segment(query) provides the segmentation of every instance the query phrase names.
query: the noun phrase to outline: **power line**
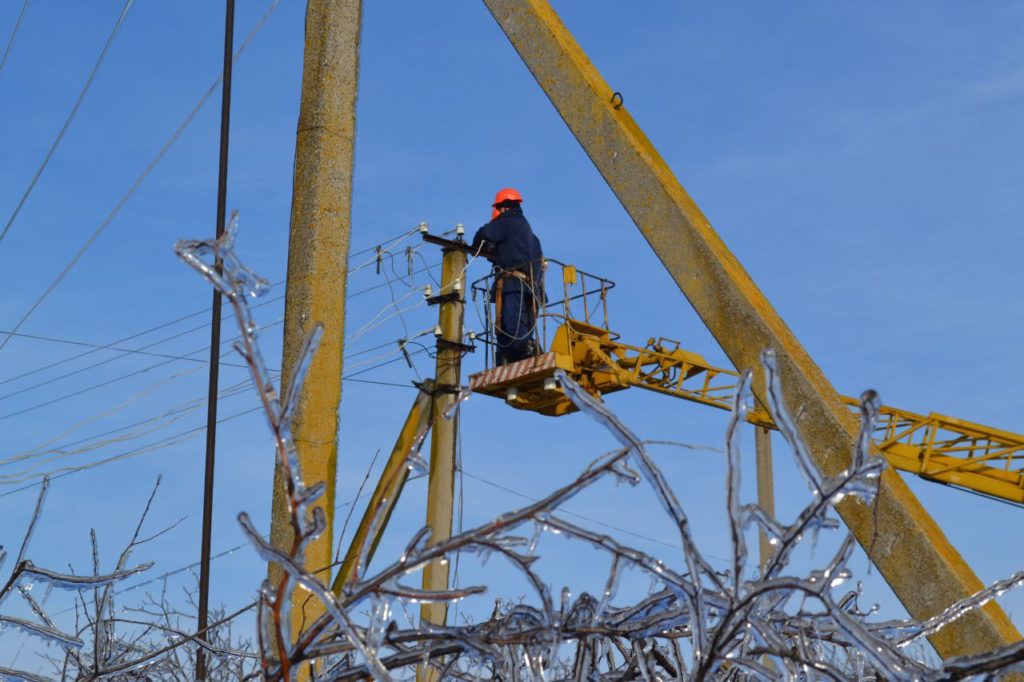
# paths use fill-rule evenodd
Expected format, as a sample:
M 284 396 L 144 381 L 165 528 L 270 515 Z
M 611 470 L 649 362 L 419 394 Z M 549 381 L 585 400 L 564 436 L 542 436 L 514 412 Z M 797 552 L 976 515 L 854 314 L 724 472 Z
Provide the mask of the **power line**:
M 49 461 L 65 458 L 101 448 L 111 444 L 133 440 L 153 433 L 169 426 L 190 412 L 202 406 L 204 399 L 200 397 L 177 405 L 158 415 L 71 441 L 63 442 L 55 445 L 53 440 L 35 447 L 29 450 L 0 459 L 0 467 L 5 467 L 19 461 L 34 459 L 49 455 Z M 416 388 L 412 383 L 400 383 L 367 379 L 343 377 L 344 381 L 408 389 Z M 250 381 L 246 379 L 220 391 L 218 397 L 221 400 L 242 395 Z M 20 474 L 0 476 L 0 485 L 3 479 L 20 478 L 24 480 L 28 471 L 24 471 Z M 109 416 L 108 412 L 84 420 L 80 425 L 84 425 L 104 416 Z M 146 430 L 123 436 L 115 435 L 148 426 Z M 157 383 L 153 388 L 158 387 L 181 375 L 176 375 Z M 146 394 L 154 389 L 150 388 L 129 401 Z M 162 426 L 158 422 L 169 420 Z
M 195 362 L 206 362 L 205 360 L 177 355 L 151 352 L 139 349 L 132 349 L 110 345 L 102 345 L 85 342 L 39 335 L 20 333 L 14 333 L 16 337 L 61 344 L 85 347 L 97 350 L 109 350 L 130 355 L 134 354 L 150 357 L 155 357 L 190 361 Z M 237 367 L 245 367 L 245 365 L 228 363 L 223 360 L 220 364 Z M 5 383 L 10 380 L 0 381 L 0 384 Z M 0 333 L 8 333 L 1 330 Z
M 203 350 L 208 350 L 209 346 L 205 347 L 184 355 L 161 354 L 145 353 L 145 350 L 203 329 L 209 325 L 203 324 L 171 335 L 150 343 L 136 350 L 125 350 L 121 354 L 63 374 L 4 395 L 0 395 L 0 401 L 73 376 L 135 354 L 152 355 L 168 358 L 172 360 L 197 360 L 205 364 L 205 360 L 187 357 Z M 281 299 L 283 295 L 269 300 L 258 305 L 268 305 Z M 169 363 L 164 362 L 148 367 L 153 368 Z M 240 367 L 245 365 L 234 365 Z
M 201 561 L 197 561 L 166 572 L 162 574 L 138 583 L 127 586 L 114 592 L 115 595 L 120 595 L 173 576 L 195 568 L 201 565 Z M 211 562 L 227 556 L 247 546 L 250 543 L 242 543 L 210 557 Z M 71 610 L 71 608 L 53 615 L 57 615 Z
M 63 125 L 50 147 L 43 160 L 8 220 L 0 234 L 0 243 L 6 236 L 36 185 L 83 103 L 84 99 L 104 62 L 116 37 L 117 37 L 134 0 L 126 0 L 116 23 L 106 41 L 100 54 Z
M 384 343 L 355 352 L 345 355 L 344 359 L 348 359 L 352 358 L 387 347 L 394 345 L 397 342 L 393 341 L 389 341 Z
M 168 571 L 140 582 L 129 585 L 115 591 L 114 595 L 120 595 L 184 572 L 199 566 L 199 562 L 194 562 Z M 248 541 L 223 550 L 211 557 L 211 561 L 226 557 L 243 548 L 251 545 Z M 347 507 L 353 507 L 356 502 L 373 494 L 368 492 L 359 494 L 346 502 L 340 503 L 335 506 L 335 512 Z M 424 478 L 425 473 L 408 477 L 408 483 Z M 70 607 L 61 611 L 56 612 L 52 615 L 60 615 L 71 611 L 76 607 Z M 336 560 L 329 568 L 341 563 Z
M 5 384 L 60 365 L 92 354 L 101 350 L 105 350 L 115 346 L 173 325 L 209 312 L 210 308 L 208 307 L 157 325 L 106 344 L 97 346 L 93 349 L 49 364 L 0 381 L 0 385 Z M 8 331 L 0 331 L 0 334 L 9 334 L 15 336 L 22 336 L 22 334 Z M 74 342 L 68 341 L 68 343 L 76 343 L 80 345 L 94 345 L 83 342 Z M 274 287 L 282 283 L 278 282 L 273 285 Z
M 412 384 L 402 384 L 398 383 L 363 379 L 359 379 L 348 377 L 342 377 L 342 381 L 347 381 L 393 387 L 404 388 L 417 388 Z
M 618 532 L 673 549 L 678 549 L 678 545 L 673 544 L 618 527 L 581 514 L 562 509 L 562 513 L 587 521 L 601 527 Z M 176 568 L 138 583 L 127 586 L 115 592 L 115 594 L 123 594 L 187 571 L 198 566 L 198 561 Z M 479 476 L 465 471 L 462 467 L 459 467 L 459 473 L 495 488 L 530 501 L 538 501 L 535 498 Z M 214 560 L 225 557 L 251 544 L 246 542 L 225 549 L 210 559 Z M 355 503 L 364 498 L 371 496 L 370 492 L 358 494 L 349 501 L 336 505 L 335 511 L 348 507 L 353 507 Z M 409 482 L 425 478 L 425 473 L 408 478 Z M 725 558 L 709 555 L 709 557 L 724 561 L 729 561 Z M 341 563 L 336 559 L 332 566 Z
M 10 397 L 22 394 L 32 390 L 97 368 L 128 356 L 182 337 L 207 328 L 204 324 L 163 338 L 133 350 L 125 350 L 119 355 L 100 360 L 96 363 L 37 383 L 4 395 L 0 395 L 0 400 L 5 400 Z M 209 350 L 209 345 L 198 350 L 180 355 L 157 353 L 141 353 L 145 355 L 154 355 L 166 357 L 173 359 L 196 359 L 187 356 L 194 355 L 202 350 Z M 253 308 L 261 307 L 281 300 L 285 296 L 278 296 L 253 306 Z M 150 368 L 159 367 L 168 363 L 161 363 Z M 205 364 L 207 360 L 198 360 Z M 243 364 L 235 367 L 245 367 Z
M 120 355 L 105 359 L 100 361 L 34 384 L 4 395 L 0 395 L 0 401 L 21 395 L 32 390 L 60 381 L 126 357 L 134 353 L 124 352 Z M 191 328 L 164 338 L 142 347 L 140 351 L 186 335 L 205 328 L 206 324 Z M 206 348 L 193 351 L 183 356 L 171 356 L 175 359 L 189 359 L 188 356 L 199 352 Z M 169 363 L 163 362 L 144 368 L 151 369 Z M 199 361 L 205 363 L 204 359 Z
M 14 463 L 56 453 L 62 458 L 101 448 L 113 443 L 118 443 L 137 439 L 163 429 L 202 406 L 204 401 L 203 397 L 190 400 L 176 405 L 159 414 L 125 425 L 74 440 L 53 444 L 62 437 L 76 431 L 79 426 L 93 422 L 116 411 L 125 405 L 180 376 L 174 375 L 147 388 L 112 411 L 107 411 L 86 419 L 62 434 L 51 440 L 25 451 L 0 459 L 0 468 L 8 466 Z M 241 395 L 249 392 L 249 378 L 220 390 L 219 399 L 224 400 Z M 114 436 L 133 429 L 135 433 L 122 436 Z M 138 431 L 143 427 L 150 427 L 143 431 Z M 12 478 L 6 475 L 0 479 Z M 168 422 L 160 425 L 164 421 Z
M 2 385 L 81 358 L 102 350 L 111 349 L 115 346 L 198 316 L 204 315 L 209 312 L 210 306 L 201 309 L 130 335 L 103 345 L 97 345 L 92 349 L 5 379 L 0 380 L 0 385 Z M 347 295 L 348 300 L 389 285 L 384 282 Z M 413 276 L 435 269 L 440 266 L 435 264 L 413 271 Z M 5 334 L 20 337 L 32 338 L 33 336 L 16 332 L 0 330 L 0 335 Z M 66 343 L 74 343 L 78 345 L 91 346 L 95 345 L 84 342 L 66 341 Z M 256 305 L 261 306 L 269 302 L 281 300 L 283 295 Z M 273 283 L 271 287 L 276 287 L 284 283 L 283 280 Z M 373 250 L 377 247 L 371 247 L 354 255 Z M 204 326 L 193 328 L 190 332 L 206 327 Z M 400 241 L 402 235 L 394 239 Z M 234 314 L 229 312 L 229 319 Z M 144 347 L 152 347 L 152 344 Z
M 203 424 L 146 445 L 141 446 L 91 463 L 61 470 L 57 470 L 57 473 L 48 476 L 50 481 L 58 480 L 69 475 L 158 450 L 173 446 L 190 439 L 205 431 L 205 424 Z M 218 419 L 219 424 L 253 413 L 262 409 L 259 405 L 236 413 L 227 417 Z M 1 493 L 0 498 L 37 487 L 40 482 L 35 482 Z
M 44 463 L 67 458 L 93 451 L 115 444 L 138 439 L 154 433 L 170 426 L 189 413 L 202 407 L 204 400 L 199 398 L 175 406 L 159 415 L 71 441 L 63 442 L 55 445 L 53 440 L 23 452 L 8 456 L 0 460 L 0 467 L 6 467 L 15 463 L 47 457 Z M 46 474 L 36 474 L 30 473 L 40 465 L 36 464 L 18 473 L 0 476 L 0 485 L 10 485 L 22 482 L 29 478 Z M 248 393 L 248 379 L 219 391 L 219 401 Z M 392 382 L 353 378 L 342 378 L 347 381 L 407 389 L 416 389 L 412 383 L 404 384 Z M 159 386 L 176 377 L 172 377 L 155 385 Z M 123 436 L 115 434 L 136 431 Z M 82 423 L 87 423 L 96 419 L 92 418 Z
M 23 4 L 9 39 L 3 56 L 0 60 L 0 74 L 2 74 L 14 45 L 15 39 L 20 29 L 27 9 L 29 4 L 29 0 L 24 0 Z
M 131 376 L 168 364 L 178 359 L 192 359 L 185 356 L 170 356 L 170 360 L 151 365 L 141 370 L 107 380 L 96 385 L 85 388 L 24 409 L 20 411 L 0 417 L 0 419 L 3 419 L 51 404 L 102 387 Z M 51 447 L 41 453 L 44 455 L 51 454 L 56 452 L 61 453 L 49 458 L 50 460 L 63 458 L 71 455 L 78 454 L 84 451 L 93 450 L 103 447 L 106 443 L 100 442 L 84 449 L 68 452 L 68 448 L 80 443 L 101 438 L 105 435 L 110 435 L 111 431 L 103 434 L 98 434 L 82 440 L 71 443 L 66 443 L 55 448 Z M 200 399 L 187 402 L 184 406 L 179 406 L 171 409 L 156 418 L 152 418 L 113 430 L 113 432 L 125 431 L 167 417 L 172 417 L 172 423 L 184 413 L 193 410 Z M 411 384 L 402 384 L 384 381 L 377 381 L 369 379 L 359 379 L 354 377 L 358 375 L 364 374 L 376 368 L 397 360 L 398 356 L 389 362 L 379 363 L 373 366 L 357 372 L 350 372 L 347 376 L 343 377 L 344 380 L 362 383 L 402 388 L 412 388 Z M 144 433 L 136 435 L 130 435 L 126 438 L 112 439 L 109 442 L 129 440 L 148 434 L 163 427 L 158 427 L 153 429 L 149 429 Z M 361 355 L 389 344 L 382 344 L 358 352 L 353 355 Z M 94 420 L 97 418 L 90 418 L 80 423 L 84 424 Z M 183 375 L 176 375 L 171 377 L 168 381 L 178 378 Z M 200 352 L 203 349 L 198 349 L 189 355 Z M 416 353 L 428 351 L 426 347 Z M 395 353 L 403 352 L 401 346 Z M 265 305 L 273 301 L 269 301 L 259 305 Z M 370 362 L 375 362 L 376 358 L 370 360 Z M 239 384 L 231 388 L 238 388 Z M 180 416 L 174 418 L 175 413 Z M 16 459 L 23 459 L 17 455 Z M 34 451 L 30 451 L 26 454 L 30 454 Z M 100 417 L 105 415 L 101 414 Z M 160 343 L 160 341 L 154 343 Z
M 170 570 L 141 582 L 126 586 L 118 590 L 114 594 L 119 595 L 136 590 L 147 585 L 161 581 L 199 566 L 199 562 L 194 562 Z M 606 528 L 674 549 L 678 546 L 614 526 L 586 516 L 563 509 L 563 513 L 576 517 Z M 536 501 L 535 498 L 484 478 L 470 473 L 459 467 L 459 473 L 506 492 L 510 493 L 527 500 Z M 246 547 L 249 543 L 245 542 L 226 549 L 211 557 L 211 561 L 220 559 L 230 555 Z M 353 507 L 356 502 L 373 494 L 368 492 L 359 494 L 347 502 L 336 505 L 335 512 L 345 507 Z M 426 477 L 425 473 L 408 478 L 410 482 Z M 70 611 L 75 607 L 70 607 L 63 611 L 57 612 L 53 615 L 60 615 Z M 341 562 L 336 559 L 328 568 L 337 565 Z M 727 560 L 721 557 L 710 557 L 723 560 Z M 10 493 L 3 493 L 0 497 L 4 496 Z
M 0 421 L 32 411 L 89 392 L 166 365 L 176 361 L 176 359 L 162 361 L 93 385 L 60 396 L 4 415 L 0 415 Z M 203 346 L 185 355 L 193 355 L 209 349 L 209 346 Z M 278 321 L 267 325 L 264 329 L 281 323 Z M 240 337 L 236 336 L 231 339 L 226 340 L 222 343 L 227 343 Z
M 405 359 L 404 354 L 394 358 L 374 365 L 351 374 L 347 374 L 343 376 L 343 380 L 350 380 L 354 377 L 379 368 Z M 430 350 L 427 346 L 421 349 L 407 354 L 411 357 Z
M 65 470 L 58 470 L 58 473 L 48 476 L 51 481 L 59 479 L 71 474 L 94 468 L 139 455 L 173 446 L 190 439 L 205 431 L 205 424 L 173 435 L 146 445 L 94 462 Z M 353 378 L 354 376 L 370 371 L 373 367 L 355 373 L 352 377 L 343 375 L 342 380 L 395 386 L 405 388 L 415 388 L 411 386 Z M 217 420 L 218 425 L 262 409 L 256 406 Z M 0 493 L 0 498 L 38 486 L 37 482 Z M 402 358 L 383 363 L 379 366 L 389 364 Z M 417 351 L 409 355 L 415 355 L 424 351 Z
M 199 100 L 195 106 L 165 143 L 106 217 L 62 270 L 13 327 L 12 331 L 16 333 L 65 278 L 93 244 L 113 221 L 154 169 L 186 130 L 215 91 L 222 78 L 218 76 Z M 235 55 L 235 60 L 239 59 L 264 24 L 279 4 L 281 0 L 272 0 L 268 9 L 251 31 Z M 0 342 L 0 352 L 5 347 L 12 337 L 10 333 Z
M 204 350 L 208 350 L 209 346 L 203 348 L 184 355 L 149 353 L 143 352 L 147 349 L 193 332 L 206 328 L 206 323 L 161 339 L 136 349 L 118 349 L 122 354 L 61 375 L 5 395 L 0 395 L 0 401 L 67 378 L 126 357 L 132 354 L 140 354 L 166 358 L 170 361 L 179 360 L 197 362 L 205 362 L 201 359 L 188 357 Z M 0 385 L 38 372 L 93 353 L 99 350 L 115 350 L 114 344 L 121 342 L 119 340 L 103 346 L 96 346 L 91 350 L 85 352 L 5 380 L 0 381 Z M 66 397 L 73 397 L 82 391 L 28 408 L 22 411 L 27 411 L 62 400 Z M 127 338 L 136 338 L 157 329 L 168 326 L 174 323 L 166 323 L 145 331 L 134 334 Z M 349 299 L 389 284 L 385 283 L 356 292 L 349 296 Z M 283 299 L 281 295 L 255 305 L 254 308 L 262 307 Z M 346 357 L 353 357 L 391 344 L 391 342 L 355 353 Z M 15 333 L 18 337 L 25 336 L 31 338 L 60 341 L 60 340 Z M 195 313 L 179 318 L 174 322 L 179 322 L 202 313 L 203 311 Z M 85 342 L 69 341 L 62 342 L 78 345 L 95 346 Z M 170 363 L 164 362 L 150 366 L 142 371 L 146 371 Z M 240 364 L 222 362 L 221 365 L 244 368 Z M 22 413 L 18 412 L 11 414 L 0 416 L 0 420 Z M 140 372 L 135 372 L 112 381 L 116 381 L 127 376 L 133 376 Z M 94 387 L 97 388 L 112 382 L 107 382 Z
M 159 414 L 101 432 L 71 440 L 65 439 L 83 427 L 115 414 L 139 399 L 150 394 L 177 379 L 192 373 L 200 367 L 195 367 L 185 372 L 172 375 L 149 386 L 113 408 L 104 410 L 97 414 L 84 418 L 61 433 L 33 447 L 0 458 L 0 468 L 5 468 L 19 462 L 44 458 L 46 462 L 62 459 L 92 451 L 114 444 L 138 439 L 169 427 L 190 413 L 202 407 L 205 401 L 202 397 L 189 400 L 171 407 Z M 219 397 L 222 401 L 249 392 L 249 379 L 247 378 L 219 391 Z M 0 475 L 0 481 L 20 477 L 25 479 L 26 470 L 14 475 Z
M 0 417 L 1 420 L 66 399 L 70 398 L 101 387 L 170 363 L 176 360 L 191 359 L 186 356 L 159 354 L 165 361 L 154 364 L 140 370 L 109 379 L 96 385 L 87 387 L 66 395 L 60 396 L 40 404 Z M 90 468 L 101 465 L 110 461 L 114 461 L 135 455 L 176 444 L 200 430 L 194 429 L 189 431 L 176 434 L 160 441 L 143 446 L 102 461 L 91 463 L 84 468 Z M 356 378 L 376 369 L 393 363 L 401 359 L 405 354 L 390 360 L 378 363 L 355 372 L 350 372 L 341 378 L 348 381 L 408 389 L 413 389 L 413 385 L 384 381 Z M 104 434 L 97 434 L 70 444 L 66 443 L 57 448 L 63 451 L 77 443 L 87 442 L 91 440 L 95 441 L 114 432 L 125 431 L 153 421 L 152 417 L 148 420 L 109 431 Z M 353 297 L 391 284 L 390 281 L 352 293 Z M 391 344 L 387 343 L 364 349 L 351 355 L 361 355 Z M 86 450 L 95 450 L 105 445 L 102 441 L 95 445 L 89 446 Z M 430 350 L 425 347 L 407 355 L 411 356 Z M 148 348 L 169 339 L 164 338 L 142 348 Z M 126 355 L 140 349 L 121 349 Z M 174 409 L 166 413 L 162 416 L 173 416 Z M 204 349 L 197 349 L 187 355 L 192 355 Z M 120 440 L 131 439 L 139 436 L 129 436 Z M 267 301 L 258 305 L 266 305 L 274 301 Z M 75 467 L 69 471 L 79 470 L 83 467 Z M 50 459 L 58 459 L 63 458 L 59 455 Z M 65 475 L 69 472 L 62 472 L 57 475 Z M 395 303 L 390 303 L 387 307 L 393 307 Z M 181 336 L 181 332 L 171 337 Z M 92 347 L 96 344 L 84 344 Z M 146 429 L 150 433 L 155 429 Z M 57 452 L 51 448 L 50 452 Z M 428 265 L 426 269 L 433 267 Z M 116 442 L 116 438 L 110 442 Z M 79 454 L 73 452 L 68 454 Z
M 672 544 L 618 527 L 609 524 L 587 516 L 565 510 L 562 511 L 567 514 L 595 524 L 599 526 L 670 548 L 678 549 L 679 545 Z M 539 501 L 535 498 L 507 487 L 503 485 L 483 478 L 466 471 L 462 468 L 461 473 L 468 477 L 495 488 L 533 502 Z
M 45 452 L 65 452 L 74 447 L 92 441 L 96 441 L 102 438 L 150 424 L 166 417 L 177 417 L 202 405 L 201 397 L 177 405 L 155 417 L 151 417 L 73 441 L 65 442 L 51 447 Z M 394 382 L 355 378 L 345 376 L 343 381 L 402 388 L 414 388 L 413 384 L 409 383 L 405 384 Z M 248 379 L 219 391 L 219 399 L 229 398 L 240 394 L 243 387 L 248 384 Z M 393 344 L 390 342 L 358 352 L 351 355 L 359 355 Z M 193 360 L 193 358 L 182 356 L 167 356 L 176 359 Z M 0 460 L 0 467 L 7 465 L 11 461 L 9 459 Z M 89 423 L 105 413 L 102 413 L 96 417 L 87 418 L 84 423 Z M 37 451 L 45 446 L 40 446 L 30 452 Z M 234 367 L 245 367 L 245 365 L 232 365 Z M 273 373 L 280 374 L 275 370 L 269 370 Z M 176 374 L 169 379 L 178 378 Z
M 680 545 L 670 543 L 603 522 L 597 519 L 562 508 L 562 513 L 569 515 L 605 528 L 672 549 L 679 549 Z M 480 482 L 495 488 L 534 502 L 538 501 L 537 499 L 498 483 L 483 478 L 460 469 L 461 473 Z M 731 562 L 732 559 L 704 552 L 705 556 L 722 562 Z M 755 568 L 752 564 L 746 564 L 750 568 Z
M 202 359 L 188 357 L 210 348 L 210 345 L 183 355 L 144 353 L 145 350 L 196 331 L 207 328 L 208 324 L 203 324 L 150 343 L 137 349 L 121 349 L 121 354 L 60 375 L 4 395 L 0 395 L 0 401 L 21 395 L 27 392 L 65 379 L 70 377 L 135 354 L 151 355 L 168 359 L 167 361 L 154 364 L 143 369 L 97 385 L 92 388 L 98 388 L 145 371 L 168 364 L 172 361 L 179 360 L 198 362 L 206 362 Z M 0 416 L 0 421 L 9 417 L 47 405 L 62 400 L 66 397 L 72 397 L 85 391 L 79 391 L 68 395 L 30 407 L 18 412 Z M 355 339 L 359 335 L 378 327 L 393 316 L 386 317 L 382 320 L 378 320 L 379 312 L 367 325 L 356 334 Z M 281 295 L 255 305 L 254 309 L 282 300 L 285 296 Z M 235 367 L 243 368 L 246 366 L 233 363 L 219 363 Z M 110 343 L 100 348 L 113 350 L 115 348 Z M 381 312 L 395 306 L 395 302 L 384 307 Z M 93 345 L 82 342 L 66 342 L 78 345 Z M 27 336 L 31 338 L 45 338 L 17 333 L 18 336 Z M 403 311 L 396 308 L 396 313 L 400 318 Z M 424 304 L 421 302 L 416 305 L 406 309 L 406 311 Z M 75 357 L 86 355 L 94 351 L 90 351 Z M 360 351 L 356 356 L 369 351 Z M 411 290 L 410 295 L 415 294 L 416 290 Z
M 355 257 L 379 249 L 386 251 L 400 243 L 410 236 L 415 234 L 419 231 L 418 227 L 402 233 L 394 237 L 356 252 L 350 253 L 349 258 L 350 260 Z
M 111 464 L 122 460 L 168 448 L 192 439 L 205 431 L 205 424 L 184 431 L 143 446 L 87 464 L 69 468 L 50 474 L 40 474 L 48 477 L 51 482 L 73 474 Z M 217 420 L 218 425 L 252 413 L 263 408 L 256 406 Z M 35 488 L 39 485 L 37 481 L 0 493 L 0 498 Z M 397 384 L 384 384 L 405 388 L 414 388 L 416 387 Z M 368 383 L 384 383 L 354 379 L 352 380 Z

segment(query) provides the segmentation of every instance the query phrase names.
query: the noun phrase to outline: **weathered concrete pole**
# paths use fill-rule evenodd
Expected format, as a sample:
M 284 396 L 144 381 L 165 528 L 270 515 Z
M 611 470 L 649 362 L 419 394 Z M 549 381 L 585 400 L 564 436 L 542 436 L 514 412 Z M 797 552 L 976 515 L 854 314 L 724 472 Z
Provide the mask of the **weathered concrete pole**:
M 306 548 L 306 566 L 314 570 L 325 568 L 331 563 L 333 514 L 336 490 L 338 411 L 340 403 L 347 266 L 349 247 L 361 11 L 361 0 L 308 0 L 301 98 L 296 145 L 286 290 L 282 371 L 282 395 L 286 392 L 303 341 L 316 323 L 324 325 L 323 341 L 315 357 L 300 398 L 292 431 L 306 484 L 326 481 L 328 491 L 318 504 L 324 508 L 328 521 L 326 531 Z M 286 551 L 291 551 L 293 536 L 281 470 L 276 469 L 274 479 L 271 530 L 271 543 Z M 321 612 L 317 600 L 294 600 L 291 632 L 298 633 L 305 605 L 306 624 Z M 329 570 L 321 573 L 324 583 L 329 582 Z M 281 574 L 272 569 L 272 580 Z
M 446 247 L 443 254 L 441 290 L 433 300 L 440 302 L 439 321 L 441 333 L 437 340 L 436 371 L 431 449 L 427 505 L 427 524 L 431 530 L 430 546 L 451 537 L 456 447 L 457 418 L 445 419 L 441 417 L 456 401 L 461 379 L 462 338 L 465 302 L 465 275 L 467 256 L 463 249 Z M 433 561 L 424 570 L 422 587 L 426 590 L 444 590 L 448 588 L 449 566 L 448 561 Z M 421 608 L 421 620 L 437 625 L 445 625 L 447 613 L 447 602 L 424 603 Z

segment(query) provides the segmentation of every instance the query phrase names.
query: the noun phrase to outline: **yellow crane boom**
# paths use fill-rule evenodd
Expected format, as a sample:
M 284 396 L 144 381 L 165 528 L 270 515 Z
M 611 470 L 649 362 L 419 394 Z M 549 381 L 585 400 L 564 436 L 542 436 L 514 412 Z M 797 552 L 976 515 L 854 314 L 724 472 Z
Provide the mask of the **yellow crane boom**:
M 625 344 L 606 328 L 567 317 L 555 332 L 549 351 L 513 364 L 488 369 L 470 376 L 470 388 L 476 392 L 503 398 L 513 407 L 556 417 L 576 410 L 554 379 L 554 370 L 561 368 L 595 397 L 632 387 L 636 387 L 729 411 L 738 383 L 738 372 L 711 365 L 698 354 L 682 349 L 679 343 L 665 339 L 651 339 L 642 347 Z M 924 415 L 892 407 L 884 406 L 873 438 L 877 447 L 893 467 L 938 482 L 962 487 L 983 495 L 1024 504 L 1024 436 L 936 413 Z M 762 408 L 750 411 L 747 421 L 769 428 L 776 428 L 770 416 Z M 856 410 L 858 400 L 844 396 L 844 401 Z

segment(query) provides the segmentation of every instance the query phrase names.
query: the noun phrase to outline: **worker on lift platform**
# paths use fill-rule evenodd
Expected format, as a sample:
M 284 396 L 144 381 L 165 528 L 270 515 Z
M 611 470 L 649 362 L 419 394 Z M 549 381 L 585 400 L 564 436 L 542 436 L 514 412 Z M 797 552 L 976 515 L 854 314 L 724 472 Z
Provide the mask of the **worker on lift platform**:
M 472 248 L 477 251 L 483 242 L 488 242 L 495 255 L 492 260 L 495 277 L 491 292 L 491 299 L 495 305 L 496 364 L 500 366 L 537 355 L 535 332 L 538 306 L 544 302 L 542 270 L 543 256 L 540 241 L 534 234 L 521 209 L 522 197 L 516 189 L 506 188 L 498 192 L 492 205 L 491 221 L 478 230 L 473 239 Z

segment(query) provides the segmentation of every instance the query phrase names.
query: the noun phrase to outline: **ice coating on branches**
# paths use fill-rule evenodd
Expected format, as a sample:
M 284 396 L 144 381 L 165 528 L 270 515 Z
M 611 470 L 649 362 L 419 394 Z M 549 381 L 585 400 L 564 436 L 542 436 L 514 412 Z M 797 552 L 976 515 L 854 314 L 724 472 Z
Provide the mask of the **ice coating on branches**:
M 0 616 L 0 628 L 14 627 L 25 633 L 38 637 L 51 643 L 57 643 L 65 648 L 76 649 L 82 647 L 84 643 L 80 638 L 61 632 L 52 626 L 42 625 L 20 618 L 5 616 Z
M 242 327 L 239 345 L 262 401 L 282 467 L 288 468 L 292 521 L 300 541 L 290 554 L 269 545 L 245 513 L 238 520 L 261 557 L 284 568 L 286 579 L 276 585 L 264 581 L 260 591 L 258 618 L 263 678 L 270 680 L 293 680 L 298 665 L 320 659 L 318 680 L 410 679 L 417 668 L 429 667 L 441 678 L 482 680 L 711 679 L 846 679 L 929 680 L 1012 671 L 1024 661 L 1024 644 L 936 665 L 913 653 L 910 645 L 1024 581 L 1024 573 L 999 582 L 925 622 L 872 620 L 876 610 L 859 608 L 860 588 L 847 590 L 855 541 L 836 518 L 834 506 L 851 495 L 871 505 L 886 461 L 871 452 L 871 436 L 881 402 L 873 391 L 861 396 L 861 432 L 846 471 L 828 478 L 818 469 L 787 408 L 776 357 L 768 350 L 762 354 L 769 410 L 810 490 L 808 502 L 792 519 L 779 519 L 745 498 L 741 480 L 743 415 L 750 401 L 751 370 L 743 373 L 726 434 L 725 514 L 732 537 L 728 571 L 715 571 L 695 539 L 685 507 L 647 446 L 619 417 L 560 370 L 556 374 L 560 389 L 588 416 L 623 446 L 596 459 L 577 476 L 534 502 L 432 545 L 424 528 L 414 535 L 396 560 L 370 575 L 364 558 L 339 597 L 329 592 L 327 578 L 302 565 L 302 546 L 324 529 L 323 517 L 308 508 L 323 488 L 304 488 L 287 423 L 318 338 L 308 340 L 288 395 L 281 402 L 266 374 L 247 301 L 262 283 L 234 254 L 235 221 L 220 242 L 180 242 L 179 254 L 228 297 Z M 522 574 L 532 593 L 518 603 L 499 601 L 486 620 L 444 626 L 398 621 L 420 602 L 464 599 L 491 591 L 483 585 L 428 592 L 404 585 L 402 580 L 431 562 L 462 557 L 501 557 Z M 680 556 L 664 561 L 607 534 L 567 520 L 561 512 L 568 501 L 605 478 L 628 482 L 652 495 L 678 534 Z M 538 537 L 549 532 L 586 545 L 608 557 L 608 573 L 599 597 L 566 586 L 555 600 L 550 584 L 537 570 Z M 298 588 L 322 602 L 327 613 L 295 633 L 288 632 L 288 606 Z M 793 555 L 821 532 L 838 533 L 834 551 L 796 564 Z M 747 543 L 760 528 L 768 534 L 774 551 L 763 570 L 749 565 Z M 651 588 L 643 597 L 622 601 L 620 586 L 627 568 L 650 581 Z M 424 429 L 405 457 L 417 465 Z M 211 255 L 224 261 L 222 274 L 207 260 Z M 385 523 L 381 510 L 375 510 L 374 525 Z
M 27 672 L 15 670 L 3 667 L 0 667 L 0 682 L 51 682 L 48 678 Z
M 775 353 L 770 348 L 761 352 L 761 361 L 765 371 L 768 408 L 773 420 L 781 434 L 793 451 L 795 460 L 813 495 L 821 495 L 821 477 L 807 447 L 799 433 L 786 405 Z
M 63 631 L 39 601 L 32 597 L 31 591 L 34 586 L 41 583 L 53 588 L 76 592 L 91 590 L 97 595 L 103 588 L 149 569 L 153 563 L 147 563 L 131 568 L 123 568 L 119 565 L 117 570 L 104 574 L 98 572 L 98 558 L 94 562 L 94 573 L 90 575 L 79 575 L 59 572 L 36 565 L 27 557 L 31 540 L 42 513 L 49 486 L 49 479 L 44 479 L 18 554 L 8 578 L 0 589 L 0 605 L 4 604 L 8 597 L 16 593 L 27 603 L 38 622 L 19 617 L 0 614 L 0 633 L 11 629 L 41 641 L 48 646 L 56 646 L 74 656 L 86 644 L 80 636 Z M 36 682 L 48 679 L 30 672 L 0 667 L 0 680 L 28 680 Z M 99 624 L 95 624 L 94 637 L 99 636 Z

